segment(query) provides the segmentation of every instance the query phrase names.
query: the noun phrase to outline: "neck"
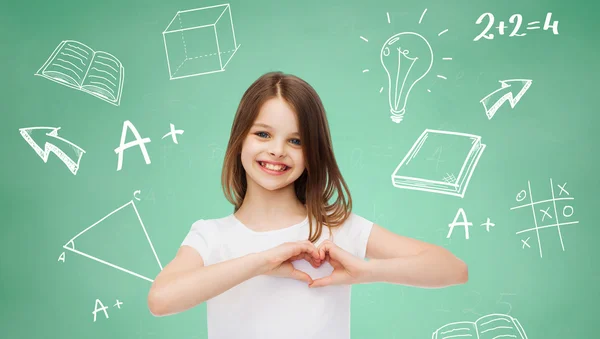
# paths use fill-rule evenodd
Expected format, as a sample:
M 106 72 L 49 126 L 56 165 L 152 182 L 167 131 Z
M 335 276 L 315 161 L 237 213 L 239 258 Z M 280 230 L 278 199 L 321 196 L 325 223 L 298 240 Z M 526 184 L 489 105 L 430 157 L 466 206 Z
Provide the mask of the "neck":
M 248 217 L 256 216 L 262 218 L 276 218 L 280 219 L 283 216 L 298 216 L 304 218 L 306 215 L 306 209 L 302 202 L 298 200 L 295 193 L 293 183 L 287 186 L 276 190 L 268 190 L 255 184 L 251 184 L 250 180 L 247 191 L 243 202 L 236 214 Z

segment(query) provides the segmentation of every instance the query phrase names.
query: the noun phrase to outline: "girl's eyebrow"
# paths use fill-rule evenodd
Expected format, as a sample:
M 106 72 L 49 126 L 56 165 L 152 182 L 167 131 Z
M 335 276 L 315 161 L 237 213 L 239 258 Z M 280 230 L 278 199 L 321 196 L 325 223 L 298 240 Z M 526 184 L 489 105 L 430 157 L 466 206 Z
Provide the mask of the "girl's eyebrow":
M 254 122 L 253 127 L 262 127 L 270 129 L 272 129 L 273 128 L 269 125 L 264 123 L 255 123 Z M 293 132 L 295 133 L 291 133 L 291 135 L 295 135 L 298 136 L 300 135 L 299 132 Z
M 252 126 L 256 126 L 268 128 L 272 128 L 272 127 L 266 124 L 262 123 L 256 123 Z

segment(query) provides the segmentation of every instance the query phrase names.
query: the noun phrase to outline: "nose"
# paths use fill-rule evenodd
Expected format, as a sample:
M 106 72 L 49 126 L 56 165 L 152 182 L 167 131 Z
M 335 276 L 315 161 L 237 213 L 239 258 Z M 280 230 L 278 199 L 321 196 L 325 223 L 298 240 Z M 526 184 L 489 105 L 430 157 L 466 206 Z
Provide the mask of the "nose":
M 270 143 L 269 148 L 269 152 L 272 156 L 280 158 L 285 156 L 285 146 L 282 142 L 274 140 L 274 141 Z

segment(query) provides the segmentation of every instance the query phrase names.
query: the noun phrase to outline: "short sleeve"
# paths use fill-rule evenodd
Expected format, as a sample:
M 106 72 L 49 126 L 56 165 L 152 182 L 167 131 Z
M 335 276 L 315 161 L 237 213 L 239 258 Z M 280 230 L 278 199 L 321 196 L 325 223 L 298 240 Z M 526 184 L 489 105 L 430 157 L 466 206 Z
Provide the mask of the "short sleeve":
M 348 221 L 348 226 L 349 226 L 347 235 L 349 243 L 350 243 L 355 255 L 362 259 L 366 258 L 366 250 L 369 237 L 374 223 L 356 214 L 352 213 L 351 214 Z
M 211 250 L 211 239 L 213 238 L 210 226 L 206 221 L 201 219 L 193 223 L 188 233 L 181 244 L 181 246 L 187 245 L 195 249 L 201 256 L 206 265 L 207 260 L 208 261 Z

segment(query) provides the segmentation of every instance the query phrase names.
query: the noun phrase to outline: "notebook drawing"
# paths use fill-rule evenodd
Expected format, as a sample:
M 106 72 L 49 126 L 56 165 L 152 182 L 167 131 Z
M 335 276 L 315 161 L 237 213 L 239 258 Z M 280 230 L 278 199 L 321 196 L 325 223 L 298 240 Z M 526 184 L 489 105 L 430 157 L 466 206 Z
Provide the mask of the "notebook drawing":
M 486 146 L 481 143 L 481 137 L 476 135 L 438 130 L 426 129 L 420 136 L 394 171 L 391 177 L 393 186 L 401 188 L 451 195 L 463 198 L 472 175 Z
M 474 322 L 465 321 L 446 324 L 435 331 L 432 335 L 432 339 L 443 339 L 456 338 L 467 339 L 471 338 L 476 339 L 491 339 L 502 338 L 527 339 L 527 336 L 522 326 L 517 319 L 505 314 L 490 314 L 481 317 Z
M 107 52 L 99 51 L 95 51 L 84 44 L 73 40 L 66 40 L 61 42 L 35 75 L 44 77 L 59 84 L 90 94 L 114 105 L 119 107 L 124 79 L 124 69 L 120 61 L 115 57 Z

